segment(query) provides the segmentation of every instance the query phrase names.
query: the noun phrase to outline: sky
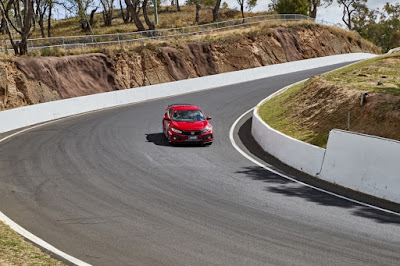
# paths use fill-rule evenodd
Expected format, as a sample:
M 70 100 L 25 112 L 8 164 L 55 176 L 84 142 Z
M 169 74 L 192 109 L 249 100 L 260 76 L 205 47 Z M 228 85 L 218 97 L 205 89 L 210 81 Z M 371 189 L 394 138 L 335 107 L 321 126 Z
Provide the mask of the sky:
M 342 18 L 343 7 L 339 7 L 336 0 L 334 0 L 334 3 L 327 7 L 319 7 L 317 15 L 317 20 L 322 20 L 330 22 L 335 24 L 339 23 L 344 25 L 341 18 Z M 392 4 L 399 3 L 400 0 L 368 0 L 367 5 L 370 9 L 382 8 L 387 2 Z M 252 11 L 256 12 L 259 11 L 264 11 L 268 10 L 268 4 L 272 2 L 269 0 L 258 0 L 258 4 Z M 239 6 L 236 0 L 221 0 L 226 2 L 230 8 L 238 8 Z

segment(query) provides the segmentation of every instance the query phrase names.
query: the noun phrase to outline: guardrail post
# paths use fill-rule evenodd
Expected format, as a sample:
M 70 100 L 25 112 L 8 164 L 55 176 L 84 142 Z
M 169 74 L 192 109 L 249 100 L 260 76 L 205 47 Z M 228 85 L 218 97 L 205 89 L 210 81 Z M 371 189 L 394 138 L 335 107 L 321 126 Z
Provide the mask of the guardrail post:
M 117 35 L 119 46 L 121 44 L 120 39 L 120 35 L 119 34 Z
M 65 48 L 65 41 L 63 36 L 62 38 L 62 43 L 64 50 Z

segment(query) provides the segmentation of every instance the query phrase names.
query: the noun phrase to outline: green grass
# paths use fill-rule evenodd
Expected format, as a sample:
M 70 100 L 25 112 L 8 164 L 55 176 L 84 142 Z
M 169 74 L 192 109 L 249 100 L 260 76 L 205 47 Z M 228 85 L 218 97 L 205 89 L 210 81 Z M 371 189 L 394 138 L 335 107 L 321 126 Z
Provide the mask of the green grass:
M 271 99 L 262 105 L 259 109 L 259 114 L 262 119 L 270 126 L 275 129 L 287 135 L 292 137 L 303 141 L 307 141 L 315 138 L 317 134 L 311 130 L 305 130 L 300 127 L 296 122 L 290 119 L 289 111 L 289 107 L 292 101 L 291 98 L 294 95 L 301 92 L 305 87 L 305 83 L 303 82 L 291 87 L 282 93 Z

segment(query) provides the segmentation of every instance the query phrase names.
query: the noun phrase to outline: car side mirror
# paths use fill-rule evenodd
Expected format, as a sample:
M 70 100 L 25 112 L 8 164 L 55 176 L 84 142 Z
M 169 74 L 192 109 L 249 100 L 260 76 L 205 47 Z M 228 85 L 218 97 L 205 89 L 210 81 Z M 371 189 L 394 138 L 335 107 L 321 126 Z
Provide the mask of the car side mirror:
M 169 117 L 165 114 L 164 116 L 164 120 L 170 121 Z
M 208 116 L 207 115 L 206 120 L 211 120 L 211 116 Z

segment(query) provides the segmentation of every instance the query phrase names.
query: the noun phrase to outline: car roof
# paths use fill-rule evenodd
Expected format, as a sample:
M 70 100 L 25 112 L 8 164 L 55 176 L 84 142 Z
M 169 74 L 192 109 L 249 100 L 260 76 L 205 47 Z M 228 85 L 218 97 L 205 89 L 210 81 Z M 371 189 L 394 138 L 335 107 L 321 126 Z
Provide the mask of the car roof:
M 186 105 L 169 105 L 171 106 L 173 110 L 200 110 L 200 108 L 194 105 L 188 105 L 184 104 Z

